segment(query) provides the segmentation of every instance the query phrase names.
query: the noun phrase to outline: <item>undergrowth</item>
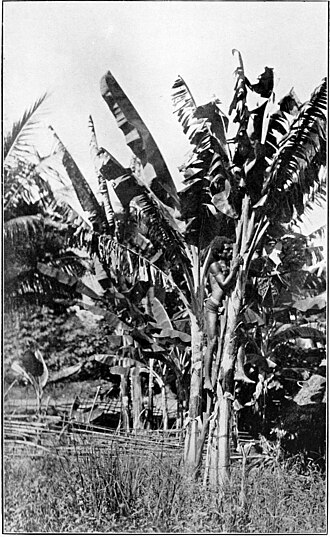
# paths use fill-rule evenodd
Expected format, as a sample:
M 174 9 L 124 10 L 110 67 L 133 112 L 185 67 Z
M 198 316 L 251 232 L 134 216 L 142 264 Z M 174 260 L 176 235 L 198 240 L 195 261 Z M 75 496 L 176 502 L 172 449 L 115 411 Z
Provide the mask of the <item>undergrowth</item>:
M 325 476 L 312 464 L 303 467 L 297 458 L 268 467 L 263 465 L 248 469 L 246 477 L 246 502 L 242 505 L 240 493 L 241 485 L 241 469 L 239 465 L 233 467 L 231 482 L 222 498 L 218 493 L 206 490 L 200 481 L 194 482 L 184 475 L 181 461 L 164 455 L 127 454 L 90 447 L 84 454 L 76 450 L 73 454 L 62 456 L 46 455 L 38 458 L 5 458 L 4 502 L 4 531 L 15 533 L 64 533 L 68 532 L 81 533 L 101 532 L 106 533 L 221 533 L 309 533 L 316 534 L 325 532 Z

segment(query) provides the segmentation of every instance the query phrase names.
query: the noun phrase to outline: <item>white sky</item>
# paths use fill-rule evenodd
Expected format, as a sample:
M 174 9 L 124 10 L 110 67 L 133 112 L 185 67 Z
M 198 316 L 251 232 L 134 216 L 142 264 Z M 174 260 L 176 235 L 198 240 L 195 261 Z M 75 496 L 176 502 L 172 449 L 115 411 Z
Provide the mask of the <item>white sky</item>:
M 185 80 L 199 105 L 217 95 L 223 103 L 224 112 L 228 110 L 233 88 L 233 63 L 231 51 L 234 47 L 241 51 L 247 76 L 253 81 L 267 66 L 274 68 L 277 82 L 276 94 L 279 99 L 293 86 L 303 102 L 327 74 L 328 20 L 328 2 L 160 2 L 97 2 L 76 1 L 72 2 L 4 2 L 4 84 L 4 118 L 5 126 L 21 116 L 44 91 L 52 92 L 48 105 L 49 113 L 48 118 L 88 179 L 95 182 L 94 169 L 89 156 L 89 132 L 87 127 L 88 115 L 93 115 L 99 142 L 126 166 L 130 161 L 130 152 L 126 147 L 123 136 L 100 94 L 98 81 L 107 70 L 111 70 L 150 129 L 174 177 L 178 178 L 177 167 L 183 162 L 189 147 L 172 112 L 171 87 L 179 73 Z

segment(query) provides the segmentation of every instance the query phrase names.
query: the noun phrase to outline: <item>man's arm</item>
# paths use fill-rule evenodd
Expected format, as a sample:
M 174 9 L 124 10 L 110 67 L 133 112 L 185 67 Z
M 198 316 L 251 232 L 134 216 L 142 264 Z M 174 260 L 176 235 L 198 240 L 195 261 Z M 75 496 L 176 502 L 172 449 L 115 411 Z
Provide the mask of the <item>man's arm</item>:
M 224 291 L 230 286 L 232 282 L 235 277 L 240 264 L 242 263 L 242 259 L 239 255 L 235 260 L 232 270 L 229 275 L 225 279 L 220 266 L 218 262 L 214 263 L 210 266 L 210 272 L 213 276 L 220 287 Z

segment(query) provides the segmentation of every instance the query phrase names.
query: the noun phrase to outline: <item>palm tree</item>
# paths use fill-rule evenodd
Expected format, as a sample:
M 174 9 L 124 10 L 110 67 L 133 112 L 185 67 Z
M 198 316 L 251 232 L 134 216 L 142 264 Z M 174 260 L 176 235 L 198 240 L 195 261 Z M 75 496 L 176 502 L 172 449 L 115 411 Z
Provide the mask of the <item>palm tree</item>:
M 50 277 L 47 272 L 40 270 L 41 264 L 66 271 L 68 277 L 74 274 L 81 276 L 86 269 L 80 255 L 70 249 L 68 239 L 70 232 L 70 221 L 75 220 L 75 224 L 83 227 L 90 226 L 66 203 L 64 207 L 61 198 L 61 189 L 68 189 L 60 175 L 49 164 L 56 156 L 57 148 L 54 146 L 47 157 L 43 157 L 36 151 L 41 134 L 46 139 L 47 131 L 43 126 L 47 95 L 44 95 L 24 114 L 20 120 L 14 123 L 4 139 L 4 170 L 3 181 L 4 203 L 4 262 L 5 306 L 10 308 L 24 301 L 46 301 L 51 304 L 55 297 L 70 298 L 72 295 L 64 285 Z

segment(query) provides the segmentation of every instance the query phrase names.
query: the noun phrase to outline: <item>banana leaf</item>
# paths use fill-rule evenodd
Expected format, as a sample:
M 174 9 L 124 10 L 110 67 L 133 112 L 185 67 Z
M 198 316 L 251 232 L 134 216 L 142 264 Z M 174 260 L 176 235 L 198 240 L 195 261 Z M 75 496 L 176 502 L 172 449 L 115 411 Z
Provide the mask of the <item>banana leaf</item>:
M 265 207 L 268 218 L 272 221 L 290 222 L 296 211 L 298 219 L 308 207 L 310 201 L 324 200 L 324 193 L 322 187 L 325 180 L 319 173 L 320 165 L 325 165 L 326 159 L 326 134 L 325 130 L 327 105 L 327 83 L 325 78 L 320 86 L 314 91 L 310 99 L 300 110 L 297 117 L 293 122 L 287 135 L 282 138 L 278 144 L 278 150 L 267 173 L 262 193 L 267 193 L 267 200 Z
M 152 309 L 153 315 L 156 321 L 158 326 L 162 328 L 162 331 L 167 330 L 173 330 L 173 326 L 167 313 L 164 307 L 160 301 L 155 297 L 153 297 L 152 302 Z
M 66 367 L 57 372 L 54 373 L 50 375 L 49 382 L 53 382 L 54 383 L 59 381 L 65 378 L 67 378 L 81 371 L 83 365 L 84 364 L 80 363 L 74 365 Z
M 138 196 L 143 194 L 145 190 L 137 181 L 137 179 L 131 174 L 124 174 L 126 175 L 121 175 L 114 180 L 112 184 L 115 192 L 120 202 L 124 208 L 128 206 L 133 199 Z
M 284 324 L 274 333 L 270 343 L 272 345 L 277 344 L 281 340 L 286 340 L 296 338 L 302 338 L 311 339 L 314 341 L 325 342 L 326 338 L 325 334 L 321 331 L 315 328 L 307 326 L 298 326 L 290 324 Z
M 102 307 L 86 304 L 85 303 L 84 307 L 96 315 L 98 315 L 103 316 L 107 323 L 110 328 L 115 328 L 119 326 L 121 326 L 122 329 L 126 330 L 131 331 L 131 327 L 121 320 L 118 316 Z
M 298 300 L 293 303 L 293 307 L 298 310 L 304 312 L 305 312 L 311 309 L 318 309 L 320 310 L 325 308 L 327 303 L 327 299 L 326 292 L 317 295 L 317 296 L 304 299 Z
M 257 314 L 250 308 L 249 307 L 245 310 L 244 314 L 244 318 L 246 323 L 248 324 L 260 326 L 263 326 L 265 323 L 261 317 Z
M 106 223 L 106 219 L 103 207 L 98 202 L 91 188 L 69 152 L 60 139 L 52 127 L 49 127 L 54 137 L 57 141 L 63 156 L 63 165 L 70 179 L 83 210 L 91 214 L 91 221 L 96 222 L 102 227 L 102 223 Z
M 84 284 L 80 279 L 52 266 L 48 265 L 38 262 L 37 267 L 38 271 L 44 275 L 57 280 L 58 282 L 68 286 L 69 287 L 74 287 L 74 290 L 78 293 L 83 294 L 95 300 L 100 300 L 103 298 L 97 294 L 91 289 Z
M 115 118 L 119 127 L 123 132 L 125 136 L 127 144 L 135 155 L 142 163 L 148 184 L 162 202 L 172 207 L 178 207 L 178 200 L 175 185 L 164 160 L 152 135 L 140 116 L 110 71 L 109 71 L 101 78 L 101 94 Z
M 154 337 L 158 338 L 162 338 L 170 340 L 179 339 L 181 342 L 189 344 L 191 341 L 191 336 L 188 334 L 184 332 L 178 330 L 172 329 L 163 329 L 159 334 L 155 334 Z

